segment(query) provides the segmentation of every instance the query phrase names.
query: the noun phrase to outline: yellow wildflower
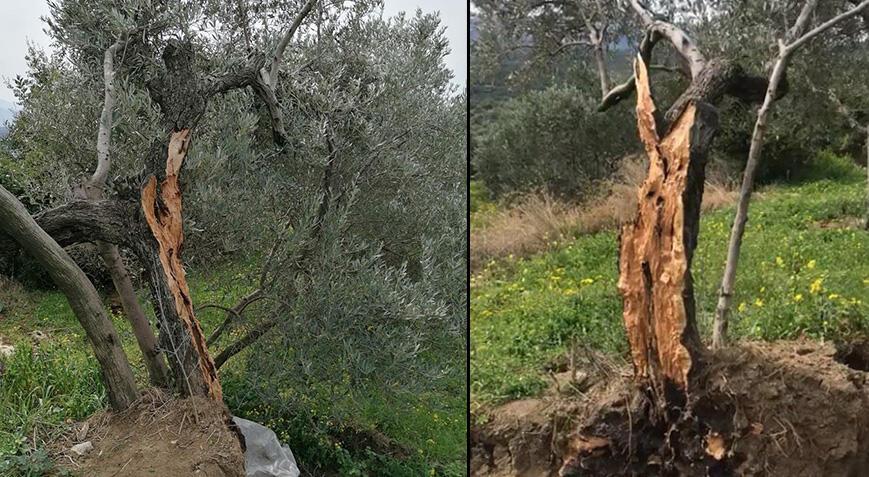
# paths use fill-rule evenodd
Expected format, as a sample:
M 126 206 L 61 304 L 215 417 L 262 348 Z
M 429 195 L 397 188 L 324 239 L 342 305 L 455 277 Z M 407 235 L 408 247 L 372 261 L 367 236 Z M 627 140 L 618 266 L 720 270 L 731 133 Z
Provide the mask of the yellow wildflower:
M 775 260 L 777 265 L 780 267 L 783 267 L 784 263 L 782 258 L 779 256 L 777 256 Z
M 810 293 L 814 294 L 818 293 L 821 289 L 822 288 L 822 284 L 823 278 L 819 278 L 817 279 L 811 283 L 810 288 Z
M 756 298 L 754 302 L 754 305 L 757 307 L 763 307 L 764 303 L 764 302 L 762 299 L 758 298 Z
M 794 295 L 793 300 L 795 301 L 793 302 L 798 302 L 802 301 L 803 297 L 803 295 L 798 293 L 799 294 Z
M 590 278 L 584 278 L 586 279 L 582 279 L 580 282 L 581 285 L 589 285 L 593 283 L 594 281 L 594 279 Z
M 738 311 L 740 312 L 744 312 L 747 306 L 745 302 L 742 302 L 738 307 Z
M 812 259 L 814 260 L 810 260 L 807 264 L 807 268 L 809 269 L 811 269 L 815 268 L 816 264 L 816 260 Z
M 839 295 L 835 293 L 832 293 L 828 295 L 828 299 L 833 300 L 837 299 L 841 295 Z

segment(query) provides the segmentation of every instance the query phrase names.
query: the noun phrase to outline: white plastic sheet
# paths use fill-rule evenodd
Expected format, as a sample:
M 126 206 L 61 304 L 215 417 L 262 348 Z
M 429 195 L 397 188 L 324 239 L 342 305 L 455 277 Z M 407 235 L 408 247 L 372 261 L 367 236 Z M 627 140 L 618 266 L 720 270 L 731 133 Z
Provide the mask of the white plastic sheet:
M 300 473 L 293 455 L 288 446 L 282 446 L 275 433 L 270 429 L 255 422 L 233 416 L 233 420 L 244 436 L 246 445 L 245 458 L 246 477 L 299 477 Z

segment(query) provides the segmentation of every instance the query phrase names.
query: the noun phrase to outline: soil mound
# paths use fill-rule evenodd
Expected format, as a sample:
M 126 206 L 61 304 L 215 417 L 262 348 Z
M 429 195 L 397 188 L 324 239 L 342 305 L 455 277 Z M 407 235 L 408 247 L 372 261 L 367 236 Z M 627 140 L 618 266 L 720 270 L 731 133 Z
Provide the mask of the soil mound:
M 129 409 L 121 413 L 105 411 L 93 415 L 87 421 L 75 425 L 73 429 L 53 446 L 58 453 L 56 461 L 75 475 L 99 477 L 122 476 L 178 476 L 193 475 L 213 477 L 244 477 L 244 455 L 237 428 L 232 422 L 230 413 L 222 403 L 199 397 L 175 400 L 160 391 L 150 390 Z M 93 449 L 80 456 L 71 450 L 71 446 L 88 441 L 92 443 Z
M 632 384 L 627 371 L 612 374 L 586 390 L 577 389 L 573 396 L 553 395 L 538 399 L 513 402 L 489 411 L 487 424 L 472 428 L 472 476 L 642 476 L 861 476 L 869 467 L 869 373 L 838 362 L 845 356 L 831 345 L 802 341 L 770 343 L 746 343 L 710 354 L 705 370 L 684 411 L 668 423 L 655 421 L 646 395 Z

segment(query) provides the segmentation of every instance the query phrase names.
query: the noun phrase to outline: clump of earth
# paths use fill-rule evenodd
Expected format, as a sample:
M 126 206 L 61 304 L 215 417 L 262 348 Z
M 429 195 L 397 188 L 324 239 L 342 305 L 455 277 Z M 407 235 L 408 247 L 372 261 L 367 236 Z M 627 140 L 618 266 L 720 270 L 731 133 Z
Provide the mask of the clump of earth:
M 869 342 L 837 346 L 808 341 L 765 343 L 744 343 L 711 353 L 685 408 L 675 420 L 655 419 L 648 397 L 633 382 L 629 368 L 621 368 L 558 391 L 539 398 L 511 402 L 478 413 L 475 420 L 486 424 L 472 426 L 471 442 L 472 475 L 492 477 L 509 476 L 727 476 L 731 475 L 800 476 L 863 476 L 869 467 Z

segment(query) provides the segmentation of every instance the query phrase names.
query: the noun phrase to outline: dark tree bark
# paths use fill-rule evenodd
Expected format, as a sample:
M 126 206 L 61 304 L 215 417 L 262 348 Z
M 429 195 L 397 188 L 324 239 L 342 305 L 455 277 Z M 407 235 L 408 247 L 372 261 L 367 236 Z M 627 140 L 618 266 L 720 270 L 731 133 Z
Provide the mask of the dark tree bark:
M 121 346 L 121 342 L 96 290 L 84 274 L 66 253 L 34 220 L 19 201 L 0 185 L 0 221 L 3 225 L 2 230 L 20 244 L 23 249 L 34 257 L 49 274 L 54 282 L 66 296 L 76 316 L 84 329 L 100 365 L 102 376 L 106 386 L 111 407 L 116 410 L 124 410 L 139 396 L 130 366 Z

